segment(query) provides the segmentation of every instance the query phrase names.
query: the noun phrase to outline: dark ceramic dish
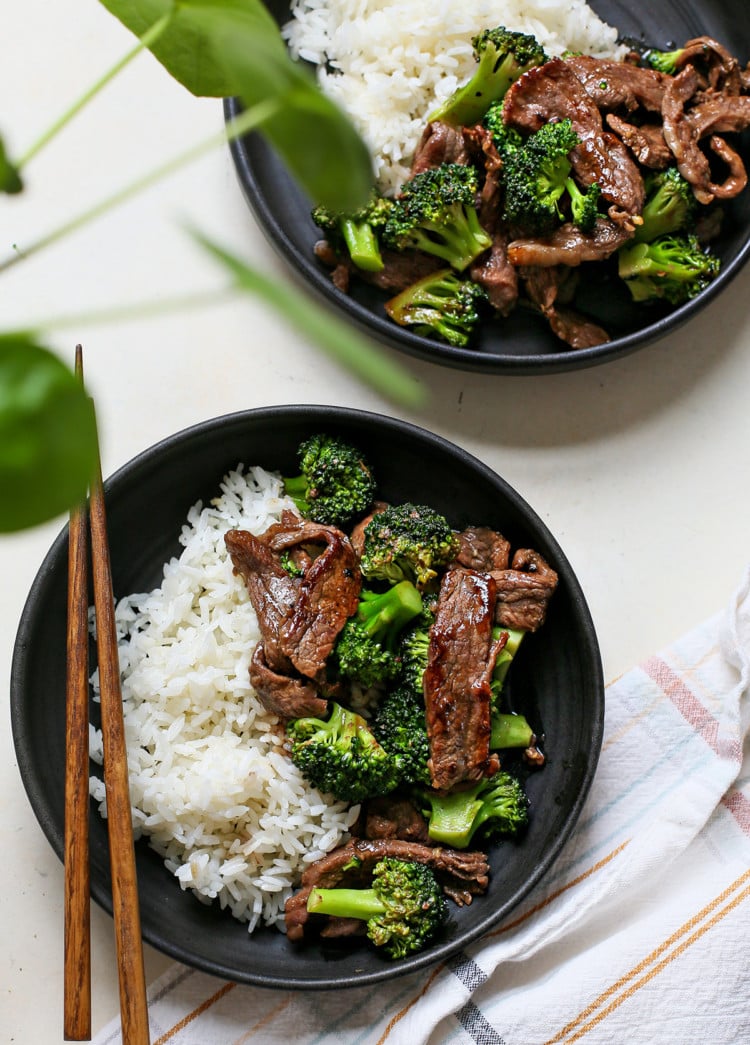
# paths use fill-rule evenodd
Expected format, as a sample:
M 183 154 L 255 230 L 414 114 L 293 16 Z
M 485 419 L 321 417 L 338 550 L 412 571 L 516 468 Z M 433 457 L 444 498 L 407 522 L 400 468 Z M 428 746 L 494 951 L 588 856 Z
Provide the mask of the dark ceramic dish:
M 241 461 L 293 474 L 299 441 L 317 431 L 339 432 L 369 454 L 385 500 L 427 502 L 445 513 L 455 527 L 481 522 L 501 530 L 515 546 L 535 547 L 558 570 L 560 581 L 545 627 L 523 645 L 509 681 L 511 698 L 546 738 L 547 766 L 527 780 L 532 813 L 529 831 L 518 844 L 505 843 L 490 850 L 492 876 L 488 894 L 462 910 L 454 907 L 448 931 L 430 949 L 407 961 L 391 963 L 381 959 L 366 942 L 346 947 L 314 944 L 294 947 L 279 931 L 259 930 L 251 937 L 244 926 L 216 906 L 206 907 L 180 888 L 144 839 L 136 845 L 144 940 L 176 959 L 224 978 L 270 987 L 327 988 L 375 983 L 448 957 L 498 923 L 541 878 L 572 831 L 592 779 L 600 750 L 604 703 L 601 663 L 595 633 L 581 589 L 558 544 L 532 509 L 495 473 L 458 447 L 411 425 L 381 416 L 329 407 L 290 406 L 244 412 L 206 422 L 165 440 L 125 465 L 105 484 L 115 596 L 152 589 L 160 583 L 163 563 L 181 550 L 176 540 L 190 505 L 214 497 L 223 474 Z M 63 530 L 44 560 L 25 606 L 18 633 L 11 682 L 12 724 L 19 767 L 34 813 L 58 856 L 63 852 L 64 708 L 67 530 Z M 91 889 L 94 900 L 111 913 L 111 888 L 105 823 L 91 806 Z
M 611 341 L 589 349 L 569 350 L 549 330 L 545 319 L 520 308 L 509 319 L 486 324 L 473 348 L 461 349 L 424 338 L 394 324 L 383 311 L 388 295 L 355 280 L 350 294 L 344 294 L 332 285 L 329 272 L 313 257 L 313 245 L 321 234 L 310 219 L 310 205 L 271 148 L 256 133 L 232 144 L 231 148 L 243 194 L 271 243 L 323 301 L 343 312 L 356 327 L 383 342 L 410 355 L 442 365 L 465 370 L 503 374 L 540 374 L 580 369 L 616 359 L 672 333 L 718 295 L 746 262 L 750 248 L 750 189 L 726 205 L 723 231 L 714 248 L 721 261 L 721 272 L 705 291 L 680 308 L 634 306 L 627 290 L 615 279 L 605 278 L 602 266 L 588 266 L 577 299 L 578 308 L 608 330 Z M 626 0 L 591 0 L 591 5 L 607 23 L 617 26 L 623 38 L 648 46 L 666 48 L 699 35 L 710 35 L 727 46 L 743 63 L 750 59 L 750 23 L 743 0 L 662 0 L 634 5 Z M 288 19 L 288 0 L 270 0 L 268 6 L 280 22 Z M 228 118 L 239 111 L 236 100 L 224 103 Z M 750 157 L 750 143 L 745 139 L 740 150 Z

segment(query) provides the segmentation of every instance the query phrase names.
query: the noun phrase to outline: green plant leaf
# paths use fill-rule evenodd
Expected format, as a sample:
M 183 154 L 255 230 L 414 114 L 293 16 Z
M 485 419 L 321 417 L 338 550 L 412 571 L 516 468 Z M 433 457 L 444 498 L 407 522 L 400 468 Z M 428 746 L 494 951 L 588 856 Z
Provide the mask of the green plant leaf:
M 16 194 L 22 191 L 23 185 L 19 172 L 15 165 L 11 162 L 7 155 L 4 143 L 0 136 L 0 191 L 10 194 Z
M 285 318 L 296 326 L 313 342 L 391 400 L 409 407 L 420 406 L 424 401 L 424 393 L 408 372 L 355 331 L 350 325 L 342 322 L 313 303 L 300 293 L 251 268 L 242 260 L 195 230 L 190 230 L 193 237 L 230 273 L 237 288 L 263 298 Z
M 271 141 L 311 200 L 333 209 L 352 210 L 365 201 L 372 183 L 372 165 L 368 150 L 344 112 L 321 93 L 308 69 L 290 57 L 277 24 L 259 0 L 103 0 L 101 2 L 140 38 L 160 19 L 172 14 L 167 26 L 148 47 L 171 75 L 197 96 L 239 97 L 247 108 L 267 100 L 279 101 L 279 111 L 261 126 L 260 132 Z
M 96 441 L 93 406 L 76 375 L 58 358 L 27 334 L 0 335 L 0 532 L 10 532 L 37 525 L 69 509 L 84 497 L 95 461 Z

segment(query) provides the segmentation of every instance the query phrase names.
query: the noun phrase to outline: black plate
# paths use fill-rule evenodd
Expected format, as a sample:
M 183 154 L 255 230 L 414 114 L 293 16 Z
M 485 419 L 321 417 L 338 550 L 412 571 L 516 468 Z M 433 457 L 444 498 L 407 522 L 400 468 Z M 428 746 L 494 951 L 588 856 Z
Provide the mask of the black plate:
M 509 319 L 486 324 L 474 348 L 458 349 L 416 335 L 390 321 L 382 308 L 389 295 L 354 280 L 350 295 L 334 288 L 328 271 L 313 257 L 313 245 L 321 234 L 310 219 L 310 204 L 265 140 L 256 134 L 232 143 L 231 149 L 243 193 L 270 242 L 323 300 L 345 314 L 362 331 L 407 354 L 442 365 L 467 370 L 508 374 L 538 374 L 580 369 L 622 357 L 674 331 L 718 295 L 746 262 L 750 249 L 750 195 L 748 191 L 726 205 L 724 229 L 715 246 L 723 268 L 715 281 L 695 299 L 676 309 L 634 306 L 627 290 L 617 280 L 605 280 L 595 266 L 588 266 L 578 299 L 579 308 L 606 328 L 612 340 L 604 345 L 574 351 L 565 349 L 541 317 L 519 308 Z M 659 0 L 635 5 L 625 0 L 595 0 L 590 4 L 606 22 L 617 27 L 623 37 L 661 48 L 701 35 L 710 35 L 727 46 L 743 63 L 750 58 L 750 20 L 743 0 L 708 2 L 701 0 Z M 280 22 L 288 19 L 289 4 L 284 0 L 271 0 L 267 5 Z M 237 102 L 231 99 L 224 103 L 228 119 L 239 111 Z
M 455 912 L 448 933 L 428 951 L 403 963 L 385 962 L 364 943 L 353 952 L 328 945 L 293 946 L 279 932 L 262 929 L 249 937 L 246 928 L 216 906 L 206 907 L 181 889 L 143 838 L 136 844 L 143 936 L 150 944 L 184 963 L 229 979 L 268 987 L 324 988 L 371 983 L 442 960 L 484 933 L 511 909 L 543 875 L 574 826 L 593 775 L 600 749 L 604 707 L 601 663 L 595 633 L 581 589 L 558 544 L 531 508 L 494 472 L 454 445 L 409 424 L 375 415 L 329 407 L 291 406 L 250 411 L 206 422 L 167 439 L 126 464 L 105 484 L 115 596 L 152 589 L 161 582 L 162 564 L 180 551 L 177 538 L 191 504 L 214 497 L 223 474 L 241 461 L 292 474 L 298 442 L 315 431 L 339 432 L 359 445 L 371 458 L 385 499 L 422 501 L 444 511 L 455 527 L 478 521 L 502 530 L 515 546 L 536 547 L 561 575 L 544 630 L 526 640 L 512 671 L 511 698 L 525 709 L 535 728 L 547 736 L 548 765 L 528 781 L 532 813 L 531 827 L 520 844 L 504 844 L 491 851 L 492 877 L 488 895 Z M 34 582 L 18 629 L 11 683 L 12 727 L 20 771 L 38 821 L 59 857 L 63 853 L 64 709 L 67 529 L 54 542 Z M 105 825 L 91 804 L 91 892 L 95 901 L 111 913 L 111 887 Z

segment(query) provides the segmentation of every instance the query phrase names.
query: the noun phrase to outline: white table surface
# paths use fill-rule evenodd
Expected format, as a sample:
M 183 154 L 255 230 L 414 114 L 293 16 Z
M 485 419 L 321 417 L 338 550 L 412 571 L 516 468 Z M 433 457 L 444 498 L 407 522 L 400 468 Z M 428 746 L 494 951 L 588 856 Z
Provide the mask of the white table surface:
M 428 395 L 427 405 L 415 414 L 389 403 L 309 345 L 285 320 L 249 298 L 165 317 L 92 325 L 51 334 L 49 343 L 71 361 L 75 340 L 84 342 L 87 382 L 98 403 L 105 475 L 160 438 L 201 420 L 241 408 L 295 402 L 342 404 L 407 417 L 467 448 L 499 472 L 532 504 L 561 543 L 583 585 L 596 624 L 608 681 L 726 604 L 748 557 L 750 450 L 748 404 L 750 381 L 750 273 L 747 269 L 703 314 L 668 339 L 618 362 L 566 375 L 506 378 L 460 373 L 394 354 Z M 243 201 L 227 150 L 222 147 L 97 223 L 1 275 L 0 331 L 57 316 L 222 286 L 222 275 L 189 241 L 182 227 L 187 219 L 261 268 L 287 280 L 288 270 L 266 242 Z M 0 1041 L 46 1045 L 62 1041 L 62 867 L 46 841 L 26 799 L 11 740 L 8 687 L 14 637 L 27 592 L 45 552 L 64 521 L 60 519 L 22 535 L 0 537 L 0 651 L 3 715 L 0 731 L 0 784 L 3 902 L 0 906 Z M 222 126 L 220 102 L 194 99 L 172 81 L 149 55 L 143 55 L 28 167 L 25 195 L 0 198 L 0 255 L 29 241 Z M 0 72 L 0 130 L 12 154 L 22 152 L 72 100 L 132 44 L 128 33 L 96 2 L 26 0 L 3 8 Z M 96 907 L 93 912 L 93 1022 L 95 1031 L 118 1013 L 111 919 Z M 147 948 L 147 975 L 151 980 L 169 963 L 165 957 Z

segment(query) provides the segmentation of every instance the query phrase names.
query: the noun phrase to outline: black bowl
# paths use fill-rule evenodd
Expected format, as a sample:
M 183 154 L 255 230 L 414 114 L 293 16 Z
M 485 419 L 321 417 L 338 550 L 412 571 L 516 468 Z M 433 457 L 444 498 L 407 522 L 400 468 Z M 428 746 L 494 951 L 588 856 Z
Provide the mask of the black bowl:
M 222 476 L 240 461 L 293 475 L 299 441 L 316 431 L 337 432 L 359 445 L 371 459 L 385 500 L 427 502 L 445 513 L 455 527 L 481 522 L 501 530 L 515 546 L 535 547 L 559 573 L 560 583 L 543 630 L 527 639 L 510 674 L 510 697 L 546 738 L 547 765 L 528 779 L 531 825 L 523 840 L 490 849 L 492 876 L 488 894 L 454 913 L 447 933 L 427 951 L 405 962 L 387 963 L 364 943 L 342 949 L 331 944 L 291 945 L 283 934 L 262 928 L 250 937 L 245 926 L 214 906 L 204 906 L 181 888 L 143 838 L 136 845 L 143 939 L 183 963 L 226 978 L 267 987 L 324 988 L 370 984 L 444 959 L 489 930 L 540 880 L 573 829 L 592 778 L 600 750 L 604 706 L 601 662 L 596 637 L 585 599 L 569 563 L 541 520 L 505 481 L 465 451 L 410 424 L 376 415 L 331 407 L 288 406 L 253 410 L 208 421 L 168 438 L 121 468 L 105 483 L 115 596 L 153 589 L 160 583 L 163 563 L 180 551 L 177 538 L 191 504 L 215 496 Z M 11 680 L 12 727 L 20 771 L 37 820 L 59 857 L 63 852 L 65 733 L 64 727 L 67 554 L 67 528 L 54 542 L 33 584 L 18 630 Z M 91 893 L 96 902 L 111 913 L 112 905 L 106 827 L 91 803 Z
M 485 324 L 474 347 L 462 349 L 419 336 L 391 322 L 383 309 L 388 294 L 354 280 L 350 294 L 341 293 L 331 282 L 330 273 L 313 257 L 313 246 L 321 234 L 310 218 L 310 203 L 267 142 L 256 133 L 230 144 L 243 194 L 268 239 L 317 296 L 342 313 L 363 332 L 407 354 L 437 364 L 470 371 L 515 375 L 561 372 L 593 366 L 619 358 L 672 333 L 715 298 L 742 268 L 750 252 L 750 190 L 726 204 L 723 231 L 713 247 L 722 264 L 720 274 L 703 292 L 681 307 L 634 305 L 626 288 L 602 266 L 586 265 L 577 301 L 580 310 L 606 328 L 612 340 L 589 349 L 569 350 L 550 331 L 544 318 L 520 308 L 507 319 Z M 622 38 L 662 49 L 698 35 L 710 35 L 727 46 L 743 63 L 750 58 L 750 25 L 743 0 L 666 0 L 635 5 L 625 0 L 591 0 L 591 5 L 605 21 L 618 28 Z M 280 23 L 289 19 L 289 0 L 269 0 L 267 5 Z M 224 102 L 227 118 L 239 113 L 238 101 L 231 99 Z M 750 158 L 748 136 L 743 134 L 740 151 Z

